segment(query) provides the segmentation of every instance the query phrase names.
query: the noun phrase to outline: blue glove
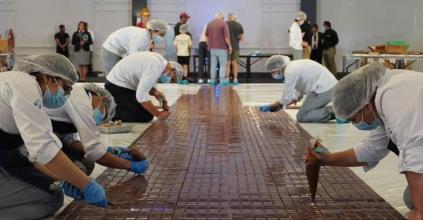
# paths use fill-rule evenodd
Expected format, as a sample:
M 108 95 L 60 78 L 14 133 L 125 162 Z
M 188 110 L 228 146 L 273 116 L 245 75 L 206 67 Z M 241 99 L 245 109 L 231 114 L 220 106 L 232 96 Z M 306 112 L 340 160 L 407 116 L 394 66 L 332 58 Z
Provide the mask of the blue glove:
M 271 106 L 269 103 L 268 105 L 264 105 L 260 107 L 260 111 L 263 112 L 267 112 L 271 111 Z
M 107 148 L 107 152 L 112 153 L 112 154 L 117 156 L 123 159 L 132 161 L 133 159 L 132 155 L 129 153 L 129 149 L 128 149 L 124 147 L 114 147 L 110 146 Z
M 144 173 L 148 168 L 148 161 L 146 160 L 142 160 L 144 161 L 131 161 L 131 171 L 138 174 Z
M 95 181 L 93 180 L 82 190 L 83 196 L 86 202 L 92 205 L 105 208 L 108 206 L 108 202 L 105 191 L 102 186 L 101 186 Z
M 65 181 L 62 181 L 59 185 L 59 186 L 64 192 L 64 194 L 77 200 L 79 200 L 83 198 L 81 191 L 76 187 Z

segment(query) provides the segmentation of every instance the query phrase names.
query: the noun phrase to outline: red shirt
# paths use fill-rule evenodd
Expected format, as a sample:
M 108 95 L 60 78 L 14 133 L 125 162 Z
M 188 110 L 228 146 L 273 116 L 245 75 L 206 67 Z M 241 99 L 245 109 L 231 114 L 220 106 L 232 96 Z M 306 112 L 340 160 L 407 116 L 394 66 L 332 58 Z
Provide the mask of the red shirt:
M 141 28 L 146 29 L 146 25 L 142 22 L 140 22 L 136 24 L 136 26 Z
M 220 19 L 216 19 L 214 20 L 208 24 L 206 31 L 207 40 L 208 46 L 211 49 L 223 49 L 227 50 L 228 49 L 228 45 L 226 43 L 225 38 L 229 38 L 230 37 L 228 25 L 227 24 L 224 20 Z

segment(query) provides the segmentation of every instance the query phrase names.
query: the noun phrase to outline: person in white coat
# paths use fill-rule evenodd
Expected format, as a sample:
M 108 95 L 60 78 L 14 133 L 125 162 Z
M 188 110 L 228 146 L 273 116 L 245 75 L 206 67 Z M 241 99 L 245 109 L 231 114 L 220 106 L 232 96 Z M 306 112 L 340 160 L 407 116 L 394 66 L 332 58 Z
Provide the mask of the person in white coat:
M 274 79 L 285 81 L 282 98 L 278 101 L 272 104 L 262 106 L 260 111 L 267 112 L 275 112 L 281 110 L 282 108 L 297 103 L 305 94 L 307 96 L 296 116 L 298 122 L 326 122 L 335 119 L 335 115 L 328 105 L 331 100 L 334 88 L 337 83 L 337 79 L 331 74 L 327 68 L 314 61 L 306 59 L 290 61 L 288 57 L 280 55 L 274 55 L 267 60 L 266 64 L 267 70 L 271 72 Z
M 308 155 L 317 158 L 323 165 L 332 166 L 362 166 L 366 172 L 373 168 L 391 151 L 399 156 L 399 162 L 398 166 L 400 174 L 405 174 L 411 193 L 411 201 L 404 201 L 412 209 L 408 219 L 423 219 L 423 123 L 423 83 L 423 73 L 405 70 L 386 70 L 381 63 L 371 63 L 357 70 L 340 80 L 334 91 L 333 102 L 335 112 L 338 118 L 351 120 L 354 126 L 361 130 L 370 131 L 367 138 L 352 148 L 344 151 L 332 153 L 317 153 L 309 148 Z
M 122 159 L 108 152 L 108 148 L 100 139 L 100 135 L 96 125 L 99 125 L 110 120 L 114 115 L 116 105 L 112 96 L 107 90 L 93 84 L 86 84 L 82 86 L 75 86 L 68 100 L 63 107 L 55 109 L 43 108 L 45 112 L 52 118 L 53 130 L 58 135 L 62 142 L 63 146 L 63 150 L 81 169 L 85 171 L 87 175 L 90 175 L 94 167 L 94 162 L 98 163 L 104 166 L 117 169 L 124 169 L 129 170 L 138 174 L 143 173 L 148 169 L 148 160 L 140 161 Z M 109 146 L 110 151 L 114 148 Z
M 182 75 L 183 68 L 177 63 L 172 61 L 168 62 L 162 55 L 154 52 L 139 52 L 130 55 L 118 62 L 106 78 L 105 88 L 111 93 L 115 100 L 117 105 L 114 119 L 129 122 L 150 122 L 155 116 L 162 120 L 166 119 L 170 113 L 166 108 L 162 112 L 150 102 L 150 96 L 154 96 L 159 101 L 166 101 L 165 97 L 161 92 L 156 89 L 156 84 L 159 79 L 163 82 L 169 82 L 176 75 Z
M 152 44 L 156 38 L 165 36 L 169 27 L 166 22 L 159 20 L 150 20 L 147 24 L 147 29 L 131 26 L 122 28 L 116 31 L 109 35 L 105 41 L 102 46 L 102 57 L 103 63 L 105 70 L 106 75 L 109 73 L 116 63 L 124 57 L 136 52 L 143 51 L 149 51 Z
M 84 197 L 85 202 L 102 207 L 107 207 L 108 203 L 104 189 L 97 183 L 77 168 L 61 150 L 61 142 L 53 132 L 51 123 L 49 118 L 42 109 L 43 105 L 53 108 L 61 107 L 66 101 L 72 89 L 72 84 L 76 82 L 78 78 L 77 74 L 71 62 L 62 55 L 52 53 L 29 56 L 19 60 L 15 66 L 17 70 L 0 74 L 0 196 L 0 219 L 10 219 L 13 215 L 13 219 L 35 219 L 44 218 L 55 213 L 63 205 L 63 193 L 52 183 L 56 180 L 65 181 L 79 189 Z M 19 66 L 32 66 L 35 71 L 30 73 L 19 71 Z
M 303 34 L 300 26 L 304 23 L 307 18 L 307 16 L 304 12 L 300 11 L 301 12 L 298 12 L 296 17 L 289 30 L 289 46 L 290 46 L 293 57 L 294 60 L 303 59 L 304 55 L 303 54 Z

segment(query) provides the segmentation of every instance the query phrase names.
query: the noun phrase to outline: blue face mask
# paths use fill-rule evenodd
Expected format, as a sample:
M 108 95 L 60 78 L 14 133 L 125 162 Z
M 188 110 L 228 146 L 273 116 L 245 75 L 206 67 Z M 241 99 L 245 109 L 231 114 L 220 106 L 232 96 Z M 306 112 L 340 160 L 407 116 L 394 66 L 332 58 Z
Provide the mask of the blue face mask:
M 62 107 L 66 102 L 67 100 L 67 96 L 66 98 L 65 93 L 62 87 L 59 87 L 59 88 L 55 95 L 54 95 L 51 93 L 49 88 L 47 86 L 47 90 L 44 95 L 42 99 L 43 101 L 43 105 L 48 108 L 53 109 Z
M 105 113 L 102 113 L 99 108 L 100 107 L 98 107 L 94 109 L 93 116 L 96 123 L 96 125 L 98 125 L 102 124 L 105 116 Z
M 354 126 L 360 130 L 371 130 L 375 129 L 381 125 L 382 124 L 379 118 L 375 117 L 375 120 L 373 121 L 369 124 L 364 121 L 363 110 L 362 113 L 362 120 L 358 123 L 353 123 Z
M 160 78 L 160 81 L 163 83 L 170 83 L 171 81 L 171 77 L 170 77 L 165 73 L 164 72 Z

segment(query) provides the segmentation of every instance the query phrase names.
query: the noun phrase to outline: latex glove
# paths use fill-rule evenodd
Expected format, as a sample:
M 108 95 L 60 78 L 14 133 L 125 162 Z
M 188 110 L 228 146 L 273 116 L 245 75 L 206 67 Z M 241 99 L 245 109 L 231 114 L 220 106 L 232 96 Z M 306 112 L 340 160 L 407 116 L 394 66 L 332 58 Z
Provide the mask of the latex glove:
M 271 106 L 271 107 L 270 111 L 273 112 L 279 112 L 282 108 L 283 110 L 283 106 L 281 105 L 280 105 L 276 107 Z
M 59 185 L 59 186 L 64 192 L 64 194 L 75 199 L 79 200 L 83 198 L 81 191 L 76 187 L 65 181 L 62 181 Z
M 82 191 L 84 200 L 88 203 L 96 206 L 105 208 L 108 206 L 108 202 L 104 188 L 97 183 L 96 181 L 92 180 Z
M 271 111 L 272 106 L 269 104 L 268 105 L 264 105 L 260 107 L 260 111 L 263 112 L 267 112 Z
M 132 161 L 133 159 L 132 155 L 128 152 L 130 151 L 128 148 L 116 146 L 116 147 L 109 146 L 107 149 L 107 152 L 112 153 L 112 154 L 117 156 L 123 159 Z
M 131 171 L 135 173 L 140 174 L 146 172 L 148 168 L 148 161 L 146 160 L 142 160 L 144 161 L 131 161 Z

